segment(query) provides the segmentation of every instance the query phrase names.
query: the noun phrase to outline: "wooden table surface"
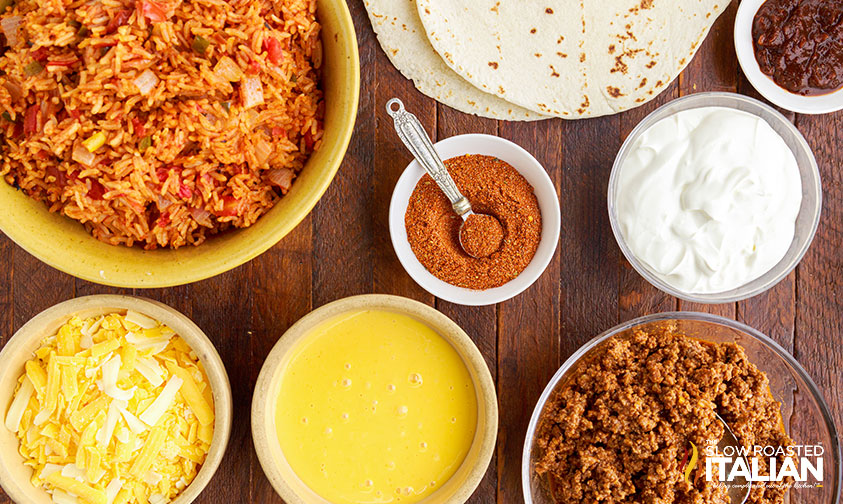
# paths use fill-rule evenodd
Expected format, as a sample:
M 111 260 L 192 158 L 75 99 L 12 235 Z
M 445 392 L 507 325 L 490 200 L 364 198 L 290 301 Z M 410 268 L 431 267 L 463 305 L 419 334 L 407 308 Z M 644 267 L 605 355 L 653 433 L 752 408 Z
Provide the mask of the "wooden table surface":
M 644 314 L 680 309 L 712 312 L 747 323 L 775 339 L 795 356 L 822 390 L 838 425 L 843 425 L 843 176 L 840 165 L 843 160 L 843 113 L 818 116 L 789 115 L 815 151 L 822 176 L 824 192 L 823 216 L 813 245 L 795 272 L 765 294 L 736 304 L 708 306 L 679 301 L 653 288 L 629 266 L 618 249 L 609 226 L 606 205 L 607 182 L 615 154 L 631 129 L 654 108 L 679 96 L 702 91 L 735 91 L 758 97 L 737 66 L 732 40 L 736 1 L 720 19 L 690 65 L 658 99 L 638 109 L 610 117 L 568 122 L 558 119 L 532 123 L 499 122 L 458 113 L 422 95 L 390 65 L 373 34 L 361 0 L 349 0 L 359 40 L 362 75 L 361 97 L 355 132 L 340 171 L 317 207 L 294 231 L 261 257 L 213 279 L 174 288 L 150 290 L 115 289 L 86 282 L 49 268 L 0 234 L 0 321 L 3 343 L 32 316 L 53 304 L 81 295 L 108 293 L 134 294 L 161 300 L 191 317 L 214 341 L 228 370 L 234 398 L 234 425 L 226 457 L 199 503 L 280 502 L 263 474 L 251 442 L 249 414 L 252 389 L 265 356 L 288 327 L 311 310 L 333 300 L 355 294 L 386 293 L 409 297 L 430 304 L 457 322 L 476 342 L 496 379 L 500 410 L 497 452 L 471 503 L 521 503 L 520 460 L 526 428 L 537 398 L 554 372 L 581 344 L 618 323 Z M 383 107 L 387 99 L 398 96 L 419 118 L 435 140 L 463 133 L 488 133 L 509 139 L 529 150 L 544 166 L 557 186 L 562 208 L 562 232 L 555 258 L 541 278 L 522 295 L 493 307 L 463 307 L 433 298 L 412 281 L 399 264 L 391 246 L 386 220 L 392 188 L 410 158 L 397 138 Z

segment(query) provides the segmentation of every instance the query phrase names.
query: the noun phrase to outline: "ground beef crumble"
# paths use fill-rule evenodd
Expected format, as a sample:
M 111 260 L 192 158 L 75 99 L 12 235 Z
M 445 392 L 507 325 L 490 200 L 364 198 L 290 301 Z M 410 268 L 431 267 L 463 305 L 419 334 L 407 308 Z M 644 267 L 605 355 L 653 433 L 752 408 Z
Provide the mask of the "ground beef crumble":
M 722 425 L 716 420 L 715 411 L 721 415 L 744 446 L 760 445 L 788 446 L 794 443 L 784 432 L 779 402 L 773 400 L 766 375 L 748 360 L 742 347 L 736 344 L 711 344 L 680 334 L 672 322 L 616 335 L 606 341 L 595 357 L 581 366 L 579 373 L 554 393 L 541 419 L 537 439 L 540 456 L 535 468 L 538 475 L 547 479 L 555 503 L 713 504 L 730 502 L 726 489 L 706 481 L 703 447 L 717 443 L 723 434 Z M 787 488 L 754 486 L 748 502 L 754 504 L 781 504 Z M 685 481 L 683 459 L 689 441 L 700 447 L 700 460 L 689 484 Z M 761 461 L 762 473 L 769 474 L 766 462 Z

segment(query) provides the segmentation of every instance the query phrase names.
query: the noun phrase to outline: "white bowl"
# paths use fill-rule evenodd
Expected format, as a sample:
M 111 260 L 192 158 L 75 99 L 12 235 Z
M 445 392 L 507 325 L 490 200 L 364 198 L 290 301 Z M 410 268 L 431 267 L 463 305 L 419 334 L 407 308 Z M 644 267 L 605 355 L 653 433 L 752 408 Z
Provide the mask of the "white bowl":
M 444 160 L 467 154 L 477 154 L 493 156 L 510 164 L 532 185 L 539 204 L 542 220 L 542 230 L 540 242 L 534 257 L 525 270 L 515 278 L 502 286 L 485 290 L 475 290 L 454 286 L 439 279 L 429 272 L 418 260 L 409 245 L 404 220 L 410 196 L 425 172 L 421 165 L 415 160 L 409 164 L 397 182 L 392 197 L 389 212 L 389 226 L 392 243 L 399 260 L 406 271 L 419 285 L 434 296 L 460 305 L 480 306 L 498 303 L 514 297 L 525 290 L 536 281 L 550 263 L 557 245 L 561 226 L 560 204 L 554 184 L 541 164 L 528 152 L 513 142 L 494 136 L 482 134 L 457 135 L 438 142 L 434 146 L 440 157 Z
M 770 77 L 762 72 L 754 54 L 752 27 L 755 15 L 765 0 L 741 0 L 735 20 L 734 35 L 735 47 L 739 63 L 745 75 L 755 89 L 768 100 L 778 106 L 797 113 L 808 114 L 823 114 L 843 110 L 843 89 L 828 94 L 813 96 L 804 96 L 793 93 L 781 87 Z

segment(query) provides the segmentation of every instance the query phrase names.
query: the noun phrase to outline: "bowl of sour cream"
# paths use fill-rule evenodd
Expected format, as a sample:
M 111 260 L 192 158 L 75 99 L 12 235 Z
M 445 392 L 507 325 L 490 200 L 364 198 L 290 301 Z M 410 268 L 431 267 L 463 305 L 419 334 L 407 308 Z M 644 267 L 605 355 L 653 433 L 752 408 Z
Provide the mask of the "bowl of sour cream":
M 618 153 L 609 179 L 608 210 L 613 233 L 625 257 L 646 280 L 666 293 L 690 301 L 706 303 L 732 302 L 755 296 L 774 286 L 794 269 L 809 248 L 821 215 L 822 191 L 818 166 L 810 147 L 795 126 L 773 108 L 757 100 L 734 93 L 697 93 L 672 101 L 650 114 L 631 132 Z

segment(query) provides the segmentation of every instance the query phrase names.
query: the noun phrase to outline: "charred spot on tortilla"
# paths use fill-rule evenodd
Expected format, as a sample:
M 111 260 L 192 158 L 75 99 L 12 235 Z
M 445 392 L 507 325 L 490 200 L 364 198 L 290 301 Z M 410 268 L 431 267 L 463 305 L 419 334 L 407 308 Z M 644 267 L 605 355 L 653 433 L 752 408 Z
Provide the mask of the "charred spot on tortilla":
M 638 89 L 640 89 L 644 87 L 647 83 L 647 78 L 643 78 L 638 87 Z
M 501 86 L 500 85 L 498 89 L 500 94 L 505 94 L 505 91 L 503 87 Z
M 586 111 L 590 106 L 590 101 L 587 95 L 583 95 L 583 101 L 580 105 L 580 107 L 577 111 L 578 114 L 584 114 Z
M 543 55 L 540 53 L 535 53 L 534 56 L 538 58 L 539 58 Z
M 531 34 L 535 34 L 537 30 L 536 28 L 532 28 L 530 31 Z
M 580 56 L 580 62 L 582 63 L 586 61 L 586 55 L 585 53 L 581 53 Z
M 488 66 L 489 66 L 494 69 L 498 69 L 499 66 L 497 62 L 491 61 L 489 63 L 488 61 Z
M 560 57 L 563 58 L 567 58 L 567 54 L 560 52 L 555 53 Z
M 549 65 L 549 66 L 551 70 L 551 77 L 560 77 L 560 75 L 553 66 L 554 65 Z
M 657 63 L 657 62 L 653 60 L 654 61 L 650 61 L 646 66 L 648 69 L 652 69 Z
M 560 36 L 556 43 L 559 44 L 561 44 L 565 37 L 564 36 Z
M 553 9 L 549 7 L 545 9 L 545 12 L 548 14 L 553 14 Z
M 611 86 L 607 86 L 607 91 L 611 97 L 616 98 L 618 98 L 624 96 L 624 95 L 619 88 Z
M 641 0 L 640 4 L 640 8 L 643 9 L 651 9 L 653 6 L 654 0 Z
M 611 44 L 610 46 L 609 44 L 608 50 L 609 54 L 613 54 L 616 48 L 617 47 L 613 44 Z
M 623 60 L 624 53 L 623 54 L 615 56 L 615 66 L 609 72 L 614 73 L 619 72 L 623 74 L 627 74 L 628 70 L 628 66 Z

